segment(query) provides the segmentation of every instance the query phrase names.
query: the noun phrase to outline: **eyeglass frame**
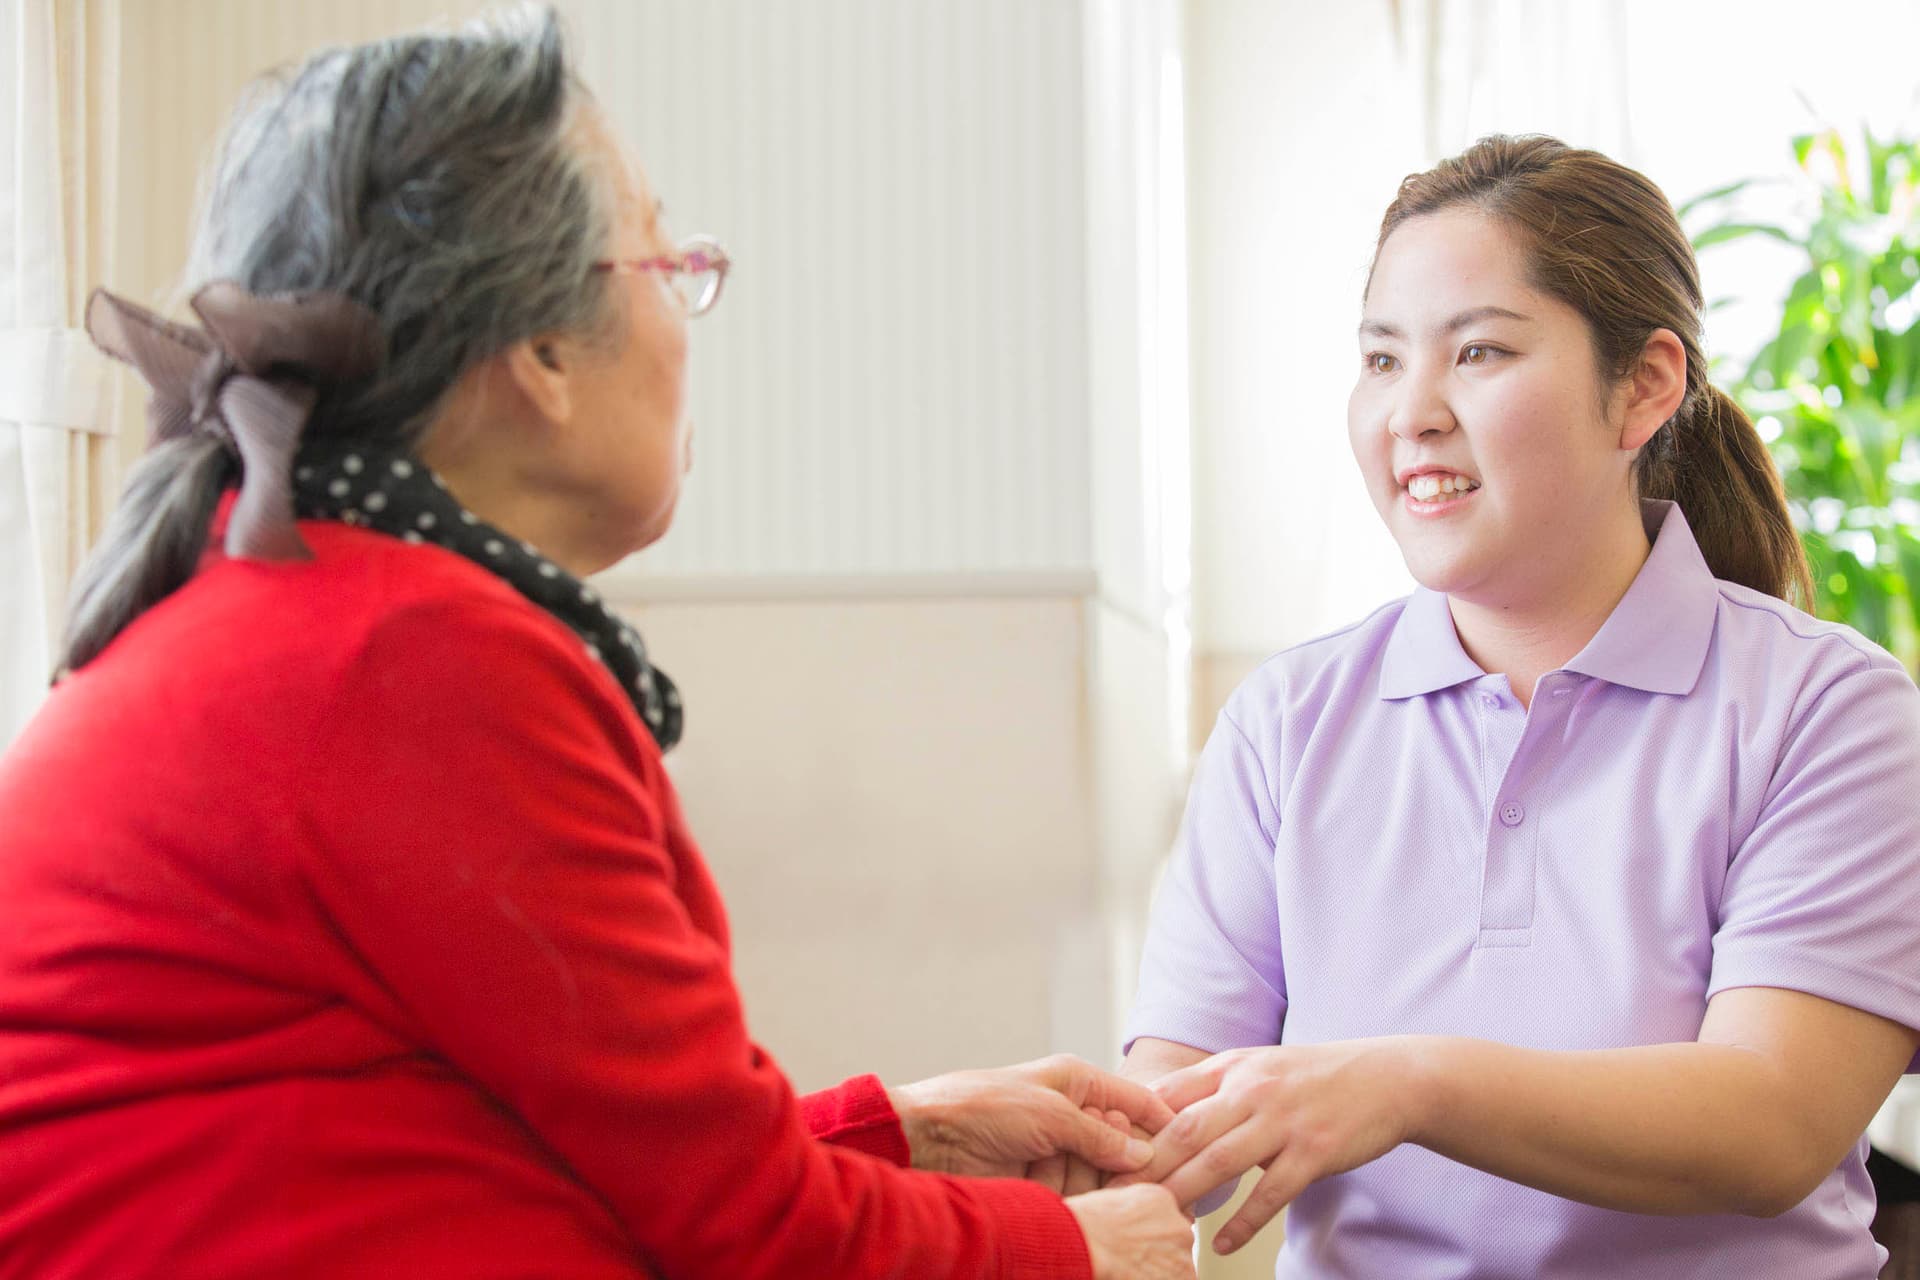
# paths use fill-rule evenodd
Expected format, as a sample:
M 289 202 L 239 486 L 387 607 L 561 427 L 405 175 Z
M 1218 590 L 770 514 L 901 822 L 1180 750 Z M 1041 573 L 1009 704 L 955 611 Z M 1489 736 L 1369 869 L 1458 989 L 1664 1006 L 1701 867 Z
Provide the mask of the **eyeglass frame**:
M 717 240 L 710 236 L 695 235 L 682 242 L 674 253 L 639 259 L 600 260 L 590 264 L 593 271 L 619 275 L 659 272 L 678 295 L 676 277 L 712 272 L 713 285 L 696 298 L 686 300 L 689 317 L 697 317 L 711 310 L 720 296 L 731 264 L 729 256 Z

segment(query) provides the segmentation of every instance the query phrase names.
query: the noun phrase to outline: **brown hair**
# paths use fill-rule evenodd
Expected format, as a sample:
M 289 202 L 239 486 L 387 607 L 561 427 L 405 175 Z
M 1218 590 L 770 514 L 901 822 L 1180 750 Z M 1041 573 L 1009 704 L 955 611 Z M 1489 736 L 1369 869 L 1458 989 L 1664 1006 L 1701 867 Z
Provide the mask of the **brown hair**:
M 1410 219 L 1466 204 L 1505 222 L 1527 245 L 1534 286 L 1570 305 L 1588 321 L 1602 376 L 1612 385 L 1633 372 L 1653 331 L 1667 328 L 1680 338 L 1686 351 L 1686 392 L 1678 411 L 1642 448 L 1633 473 L 1639 496 L 1678 502 L 1714 575 L 1766 593 L 1811 608 L 1813 593 L 1806 555 L 1791 523 L 1779 474 L 1750 419 L 1728 395 L 1708 381 L 1701 343 L 1702 294 L 1695 254 L 1668 199 L 1647 177 L 1594 151 L 1574 149 L 1549 136 L 1484 137 L 1462 154 L 1403 181 L 1382 222 L 1375 255 L 1395 229 Z

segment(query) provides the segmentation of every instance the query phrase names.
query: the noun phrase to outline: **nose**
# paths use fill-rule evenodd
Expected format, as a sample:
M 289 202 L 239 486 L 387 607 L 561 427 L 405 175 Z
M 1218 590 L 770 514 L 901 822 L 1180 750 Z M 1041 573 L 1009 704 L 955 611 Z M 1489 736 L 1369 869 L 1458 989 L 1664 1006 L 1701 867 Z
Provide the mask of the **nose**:
M 1390 432 L 1400 438 L 1413 442 L 1428 434 L 1451 432 L 1458 424 L 1436 379 L 1417 375 L 1410 371 L 1399 381 L 1393 401 L 1390 406 L 1387 425 Z

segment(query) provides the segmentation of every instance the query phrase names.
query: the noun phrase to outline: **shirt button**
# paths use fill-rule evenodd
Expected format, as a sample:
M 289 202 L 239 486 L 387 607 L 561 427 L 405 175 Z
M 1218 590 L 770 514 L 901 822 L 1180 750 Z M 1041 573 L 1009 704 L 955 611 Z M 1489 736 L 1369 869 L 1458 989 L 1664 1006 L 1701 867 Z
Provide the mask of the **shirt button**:
M 1524 806 L 1516 801 L 1509 800 L 1501 805 L 1499 811 L 1500 822 L 1509 827 L 1517 827 L 1524 821 L 1526 812 Z
M 1481 700 L 1484 706 L 1489 709 L 1497 709 L 1502 705 L 1502 701 L 1499 695 L 1490 692 L 1481 694 Z

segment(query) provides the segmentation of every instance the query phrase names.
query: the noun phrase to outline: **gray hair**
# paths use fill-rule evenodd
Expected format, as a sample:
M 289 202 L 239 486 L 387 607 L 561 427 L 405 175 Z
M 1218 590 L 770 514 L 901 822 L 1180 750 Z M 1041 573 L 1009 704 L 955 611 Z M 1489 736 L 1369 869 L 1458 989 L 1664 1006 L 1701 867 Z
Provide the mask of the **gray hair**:
M 514 343 L 543 332 L 610 333 L 619 320 L 605 276 L 591 269 L 611 241 L 616 214 L 613 175 L 580 141 L 575 125 L 590 96 L 572 69 L 560 22 L 550 7 L 518 9 L 451 32 L 415 34 L 322 53 L 256 83 L 237 111 L 207 175 L 186 284 L 232 278 L 256 294 L 327 291 L 353 298 L 376 314 L 389 352 L 380 372 L 364 382 L 321 393 L 308 432 L 413 448 L 462 372 Z M 131 469 L 122 501 L 77 581 L 61 666 L 78 670 L 128 624 L 190 577 L 203 549 L 213 508 L 238 465 L 219 443 L 199 435 L 154 449 Z

